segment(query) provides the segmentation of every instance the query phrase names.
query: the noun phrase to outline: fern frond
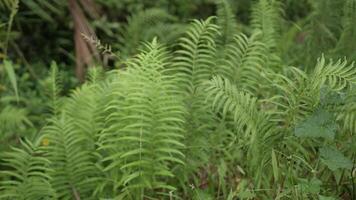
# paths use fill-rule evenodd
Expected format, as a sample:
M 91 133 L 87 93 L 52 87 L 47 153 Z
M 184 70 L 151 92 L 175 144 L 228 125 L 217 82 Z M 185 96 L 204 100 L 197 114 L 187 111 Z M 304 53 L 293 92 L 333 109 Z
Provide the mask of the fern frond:
M 250 157 L 248 165 L 249 172 L 254 176 L 256 185 L 259 185 L 261 180 L 265 178 L 262 175 L 263 167 L 259 167 L 267 160 L 270 155 L 266 154 L 266 149 L 267 151 L 273 147 L 271 142 L 267 139 L 276 134 L 277 130 L 275 124 L 270 120 L 270 116 L 259 109 L 259 104 L 257 98 L 248 93 L 239 91 L 229 80 L 216 76 L 206 84 L 206 88 L 207 98 L 216 112 L 220 112 L 225 117 L 229 115 L 233 116 L 235 124 L 234 124 L 239 135 L 239 140 L 243 141 L 242 145 L 247 148 L 247 157 Z
M 238 89 L 227 80 L 222 78 L 216 75 L 209 83 L 206 89 L 207 95 L 208 95 L 207 99 L 212 99 L 212 106 L 215 111 L 222 111 L 223 117 L 230 111 L 234 119 L 238 130 L 242 130 L 247 135 L 251 135 L 259 133 L 264 129 L 262 125 L 267 125 L 263 121 L 267 118 L 264 114 L 258 111 L 257 99 L 249 94 L 244 92 L 238 92 Z M 263 122 L 262 124 L 259 123 Z
M 237 22 L 231 2 L 228 0 L 219 0 L 215 3 L 217 4 L 217 23 L 219 27 L 219 29 L 221 33 L 218 43 L 223 46 L 224 46 L 230 42 L 231 42 L 234 36 L 237 32 Z
M 89 198 L 94 190 L 96 185 L 94 177 L 100 177 L 92 161 L 92 155 L 85 147 L 85 145 L 88 140 L 76 127 L 73 120 L 63 113 L 61 117 L 50 120 L 51 124 L 44 128 L 42 137 L 41 138 L 41 142 L 45 149 L 48 159 L 52 162 L 49 166 L 52 170 L 49 174 L 52 178 L 51 183 L 58 196 L 59 199 L 71 199 L 83 197 Z
M 62 100 L 60 96 L 60 94 L 62 91 L 62 80 L 58 70 L 57 64 L 53 61 L 51 64 L 51 68 L 50 73 L 47 79 L 43 82 L 46 94 L 50 100 L 48 103 L 48 108 L 50 109 L 51 113 L 52 114 L 56 115 L 59 113 L 62 106 Z
M 168 47 L 174 46 L 174 45 L 179 38 L 184 34 L 188 26 L 187 24 L 179 23 L 174 21 L 172 22 L 158 23 L 153 27 L 145 30 L 145 36 L 141 39 L 144 41 L 149 41 L 153 39 L 151 38 L 157 37 L 160 42 Z
M 183 37 L 179 41 L 174 56 L 173 63 L 170 69 L 180 93 L 184 99 L 184 105 L 188 113 L 185 117 L 187 123 L 184 124 L 185 140 L 186 149 L 184 152 L 187 156 L 185 160 L 188 166 L 178 169 L 182 171 L 179 176 L 180 182 L 183 184 L 194 176 L 194 170 L 201 166 L 201 164 L 209 160 L 209 156 L 212 151 L 210 146 L 215 144 L 208 138 L 211 138 L 217 125 L 216 121 L 209 105 L 205 104 L 205 97 L 203 87 L 204 83 L 210 79 L 215 73 L 219 73 L 219 66 L 216 65 L 217 48 L 215 42 L 218 33 L 218 26 L 213 21 L 216 17 L 211 17 L 203 21 L 194 20 Z
M 105 79 L 105 74 L 103 69 L 99 67 L 92 67 L 88 69 L 87 77 L 87 81 L 91 84 L 96 85 L 98 83 L 99 83 Z
M 86 137 L 88 142 L 84 145 L 93 151 L 95 151 L 95 147 L 99 134 L 103 127 L 104 119 L 102 115 L 105 103 L 102 97 L 106 92 L 100 83 L 91 83 L 83 85 L 80 89 L 74 90 L 71 96 L 66 103 L 65 109 L 69 111 L 68 116 L 75 120 L 73 121 L 73 125 L 78 132 Z
M 275 96 L 273 102 L 281 110 L 274 114 L 280 115 L 279 116 L 277 121 L 282 122 L 286 127 L 291 126 L 315 110 L 320 103 L 320 93 L 322 86 L 326 85 L 335 91 L 339 91 L 352 88 L 355 83 L 356 71 L 352 64 L 348 65 L 346 60 L 342 61 L 334 62 L 331 59 L 328 64 L 323 56 L 318 61 L 318 62 L 313 73 L 309 75 L 302 71 L 296 68 L 289 68 L 287 72 L 291 75 L 282 75 L 282 74 L 275 76 L 278 77 L 275 85 L 279 91 L 279 94 Z
M 345 56 L 349 59 L 352 60 L 356 60 L 356 57 L 353 52 L 356 50 L 355 45 L 352 45 L 356 42 L 355 37 L 356 39 L 356 1 L 354 0 L 347 0 L 344 6 L 343 26 L 343 30 L 342 32 L 339 40 L 334 51 L 339 56 Z
M 234 43 L 228 47 L 228 51 L 231 52 L 230 56 L 235 66 L 234 75 L 234 80 L 238 87 L 251 92 L 257 94 L 264 78 L 263 76 L 267 70 L 264 65 L 267 60 L 267 49 L 265 45 L 259 41 L 258 37 L 260 33 L 258 32 L 249 38 L 243 34 L 236 35 L 234 38 Z
M 262 42 L 265 43 L 268 48 L 272 50 L 276 48 L 277 44 L 277 41 L 279 37 L 279 21 L 281 18 L 281 11 L 280 6 L 281 8 L 280 2 L 276 0 L 260 0 L 253 6 L 252 10 L 251 25 L 252 29 L 259 30 L 262 32 Z
M 23 149 L 13 147 L 11 152 L 3 153 L 1 160 L 3 161 L 0 166 L 7 169 L 0 171 L 0 199 L 49 199 L 56 199 L 56 195 L 50 184 L 51 178 L 48 174 L 50 170 L 50 161 L 43 156 L 45 152 L 39 147 L 27 141 L 21 141 Z
M 137 49 L 141 43 L 148 40 L 152 40 L 156 35 L 148 35 L 142 33 L 147 33 L 147 29 L 153 29 L 157 25 L 167 22 L 175 20 L 174 16 L 171 15 L 164 10 L 160 9 L 149 9 L 138 13 L 132 16 L 127 19 L 127 24 L 124 28 L 121 33 L 121 38 L 120 36 L 119 41 L 122 45 L 121 51 L 124 56 L 129 56 L 136 52 Z
M 330 50 L 334 48 L 337 43 L 338 39 L 338 35 L 340 34 L 342 28 L 340 23 L 341 19 L 342 7 L 344 1 L 320 0 L 310 1 L 314 9 L 313 10 L 306 25 L 306 29 L 308 30 L 306 37 L 306 47 L 303 48 L 303 52 L 305 53 L 306 60 L 305 64 L 309 68 L 315 65 L 315 62 L 319 56 L 320 57 L 322 53 L 328 54 Z
M 275 121 L 285 128 L 289 129 L 288 128 L 295 125 L 299 121 L 312 112 L 317 105 L 319 100 L 318 96 L 320 91 L 311 89 L 311 85 L 308 74 L 297 68 L 291 67 L 287 68 L 285 74 L 274 74 L 271 84 L 275 89 L 276 94 L 271 99 L 266 101 L 273 103 L 276 109 L 272 111 L 273 120 Z
M 355 92 L 354 92 L 347 96 L 347 97 L 345 101 L 345 104 L 338 107 L 337 112 L 337 120 L 340 121 L 343 128 L 348 131 L 352 134 L 355 134 L 356 132 L 356 97 Z
M 328 86 L 337 91 L 345 89 L 349 89 L 353 87 L 352 86 L 356 84 L 356 68 L 354 67 L 354 63 L 348 64 L 346 59 L 343 60 L 339 59 L 336 63 L 331 60 L 327 64 L 324 57 L 319 58 L 312 77 L 313 87 L 316 88 L 320 88 L 324 84 L 328 85 Z
M 186 33 L 186 36 L 182 37 L 178 45 L 181 48 L 175 52 L 174 69 L 176 72 L 177 80 L 184 90 L 190 93 L 192 93 L 197 86 L 201 85 L 213 75 L 215 63 L 213 59 L 215 54 L 215 42 L 214 40 L 215 36 L 218 32 L 218 27 L 211 21 L 216 17 L 211 17 L 204 21 L 194 20 Z
M 219 28 L 220 33 L 216 39 L 216 68 L 214 74 L 216 75 L 220 75 L 225 77 L 229 77 L 230 80 L 232 80 L 235 74 L 234 75 L 235 63 L 230 60 L 232 59 L 230 54 L 235 52 L 230 52 L 229 46 L 231 46 L 234 41 L 234 36 L 238 33 L 237 26 L 237 21 L 232 6 L 232 2 L 228 0 L 216 0 L 217 10 L 217 24 Z
M 140 196 L 153 194 L 150 190 L 160 188 L 166 190 L 175 190 L 175 188 L 167 183 L 167 179 L 174 177 L 174 173 L 171 169 L 171 164 L 184 164 L 183 160 L 184 156 L 180 149 L 184 147 L 181 141 L 183 136 L 183 127 L 185 110 L 180 97 L 176 95 L 177 91 L 172 77 L 163 73 L 169 57 L 164 48 L 155 41 L 150 44 L 146 45 L 147 49 L 128 63 L 128 70 L 122 73 L 114 82 L 115 89 L 109 98 L 112 99 L 108 104 L 106 109 L 107 115 L 106 122 L 106 127 L 100 137 L 100 146 L 99 151 L 104 151 L 110 154 L 103 161 L 109 163 L 105 167 L 105 171 L 118 174 L 119 180 L 115 180 L 125 194 L 128 195 Z

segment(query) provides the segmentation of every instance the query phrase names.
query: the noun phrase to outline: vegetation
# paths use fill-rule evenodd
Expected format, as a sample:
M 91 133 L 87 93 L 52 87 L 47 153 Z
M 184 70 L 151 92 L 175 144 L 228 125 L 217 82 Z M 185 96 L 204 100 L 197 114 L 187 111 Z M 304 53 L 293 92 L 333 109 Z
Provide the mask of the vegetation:
M 60 1 L 24 0 L 0 0 L 1 18 L 5 21 L 0 26 L 1 49 L 0 76 L 0 199 L 76 199 L 229 199 L 317 199 L 321 200 L 340 199 L 356 199 L 356 68 L 354 64 L 356 45 L 356 0 L 281 1 L 277 0 L 233 1 L 224 0 L 208 1 L 152 1 L 76 0 Z M 29 27 L 33 28 L 33 34 L 28 34 Z M 59 32 L 58 27 L 69 25 Z M 44 46 L 38 46 L 38 42 L 45 42 Z M 114 9 L 119 10 L 122 14 L 115 13 Z

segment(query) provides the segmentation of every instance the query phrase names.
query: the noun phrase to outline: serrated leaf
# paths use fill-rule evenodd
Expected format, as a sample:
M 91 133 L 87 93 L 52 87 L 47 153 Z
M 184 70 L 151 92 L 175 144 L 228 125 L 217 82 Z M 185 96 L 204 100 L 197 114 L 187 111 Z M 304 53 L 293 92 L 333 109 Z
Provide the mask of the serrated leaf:
M 305 179 L 300 179 L 299 178 L 300 182 L 298 185 L 299 189 L 304 193 L 314 194 L 318 194 L 320 191 L 322 183 L 320 180 L 314 177 L 310 181 Z
M 330 170 L 334 171 L 338 169 L 351 169 L 353 166 L 353 164 L 351 160 L 343 155 L 343 153 L 338 150 L 334 148 L 328 147 L 324 147 L 320 149 L 320 155 L 322 162 L 326 165 L 327 165 Z
M 320 101 L 321 105 L 325 106 L 332 105 L 339 105 L 343 103 L 344 103 L 345 99 L 345 94 L 340 92 L 336 92 L 332 90 L 328 87 L 322 87 L 320 93 Z
M 295 134 L 297 137 L 316 138 L 321 138 L 334 139 L 336 130 L 337 129 L 337 125 L 332 114 L 324 110 L 319 110 L 302 122 L 298 124 L 297 125 L 295 129 Z

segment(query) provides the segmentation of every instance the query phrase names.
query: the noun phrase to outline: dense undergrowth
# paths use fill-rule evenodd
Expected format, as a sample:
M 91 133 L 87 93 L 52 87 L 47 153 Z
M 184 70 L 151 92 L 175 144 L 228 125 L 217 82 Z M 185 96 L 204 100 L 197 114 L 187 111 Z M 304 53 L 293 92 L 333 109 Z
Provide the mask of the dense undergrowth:
M 193 20 L 187 24 L 158 9 L 149 9 L 130 17 L 122 30 L 120 40 L 111 48 L 120 50 L 118 54 L 108 46 L 102 45 L 99 40 L 84 35 L 86 41 L 95 45 L 101 55 L 114 55 L 116 69 L 106 70 L 98 66 L 89 68 L 84 83 L 68 92 L 72 82 L 63 64 L 52 62 L 49 74 L 32 85 L 25 75 L 19 76 L 16 61 L 9 61 L 10 55 L 1 63 L 0 74 L 3 78 L 0 86 L 0 140 L 1 144 L 0 181 L 0 199 L 194 199 L 198 200 L 217 199 L 318 199 L 322 200 L 339 199 L 356 199 L 355 176 L 356 134 L 356 68 L 354 64 L 356 45 L 356 0 L 339 1 L 323 0 L 309 1 L 310 14 L 292 21 L 290 9 L 306 4 L 292 1 L 263 0 L 253 1 L 247 23 L 243 22 L 246 17 L 235 17 L 234 5 L 225 0 L 220 0 L 216 2 L 216 15 L 205 19 Z M 148 23 L 154 28 L 145 30 L 141 28 Z M 3 49 L 8 49 L 8 44 L 1 43 Z M 25 99 L 35 97 L 35 102 Z

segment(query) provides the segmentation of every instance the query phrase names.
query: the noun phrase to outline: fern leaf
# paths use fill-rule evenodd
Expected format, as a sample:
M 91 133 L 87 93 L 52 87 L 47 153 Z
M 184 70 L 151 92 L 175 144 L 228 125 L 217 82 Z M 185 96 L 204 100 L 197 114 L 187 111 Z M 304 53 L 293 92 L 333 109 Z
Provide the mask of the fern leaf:
M 237 32 L 237 22 L 235 17 L 233 8 L 231 2 L 228 0 L 218 0 L 216 4 L 217 4 L 217 23 L 219 27 L 221 34 L 220 45 L 225 46 L 225 44 L 227 44 L 231 42 L 234 36 Z
M 247 156 L 252 158 L 247 165 L 250 173 L 254 176 L 256 185 L 257 184 L 258 186 L 263 178 L 261 175 L 263 168 L 259 166 L 264 164 L 266 159 L 270 159 L 271 153 L 266 153 L 273 149 L 273 141 L 269 138 L 278 133 L 275 124 L 270 120 L 270 116 L 259 109 L 257 98 L 254 97 L 248 93 L 238 91 L 236 87 L 228 80 L 215 75 L 212 80 L 208 82 L 206 87 L 207 99 L 210 100 L 215 111 L 220 112 L 224 117 L 228 114 L 232 116 L 234 120 L 236 129 L 238 132 L 240 140 L 244 141 L 242 145 L 247 148 Z
M 94 177 L 99 177 L 93 162 L 91 153 L 85 148 L 86 138 L 83 134 L 80 134 L 74 125 L 72 119 L 63 114 L 62 118 L 56 119 L 57 118 L 50 120 L 51 124 L 44 128 L 44 133 L 41 138 L 42 143 L 45 147 L 48 157 L 51 162 L 50 168 L 53 170 L 50 174 L 52 178 L 51 183 L 57 194 L 59 199 L 67 199 L 78 198 L 75 196 L 84 197 L 90 197 L 92 192 L 94 191 L 95 185 Z
M 269 49 L 273 49 L 276 47 L 279 33 L 279 20 L 281 19 L 280 14 L 280 2 L 279 2 L 275 0 L 260 0 L 252 7 L 251 27 L 256 30 L 260 30 L 262 33 L 263 41 Z
M 167 22 L 175 20 L 175 17 L 171 15 L 164 10 L 155 8 L 156 9 L 149 9 L 138 13 L 128 18 L 127 21 L 128 21 L 127 26 L 125 26 L 121 33 L 122 37 L 118 39 L 122 45 L 121 51 L 124 56 L 128 56 L 135 53 L 136 49 L 140 46 L 140 43 L 148 40 L 152 40 L 156 35 L 150 35 L 148 30 L 153 30 L 155 26 Z M 144 31 L 147 34 L 143 34 L 143 29 Z
M 356 82 L 356 68 L 354 67 L 354 63 L 348 64 L 346 59 L 342 60 L 341 59 L 334 63 L 331 59 L 327 65 L 324 57 L 321 57 L 318 61 L 313 74 L 312 79 L 313 83 L 313 87 L 319 89 L 324 84 L 328 85 L 328 86 L 337 91 L 344 89 L 350 89 Z
M 214 38 L 218 31 L 218 27 L 211 22 L 215 17 L 211 17 L 204 21 L 194 20 L 189 29 L 186 33 L 186 36 L 181 38 L 179 45 L 180 49 L 176 51 L 174 66 L 175 65 L 177 80 L 184 90 L 188 92 L 193 92 L 194 88 L 201 85 L 213 75 L 213 71 L 215 50 L 215 45 Z
M 266 73 L 267 69 L 265 69 L 264 64 L 267 59 L 267 51 L 266 47 L 263 43 L 259 42 L 257 38 L 259 34 L 258 32 L 249 38 L 243 34 L 236 35 L 234 38 L 234 42 L 229 48 L 229 52 L 231 52 L 231 58 L 236 68 L 234 73 L 235 77 L 233 79 L 238 86 L 239 87 L 247 91 L 249 91 L 255 94 L 259 92 L 259 88 L 261 85 L 264 78 L 262 75 Z
M 50 162 L 47 158 L 43 157 L 44 153 L 43 149 L 37 147 L 28 141 L 21 141 L 23 149 L 16 148 L 12 148 L 11 152 L 4 153 L 2 160 L 4 161 L 3 165 L 9 168 L 0 172 L 0 177 L 4 178 L 0 183 L 0 199 L 43 199 L 50 198 L 55 199 L 56 195 L 50 184 L 51 178 L 48 174 L 50 170 L 49 166 Z
M 166 182 L 163 184 L 163 180 L 174 177 L 170 167 L 173 164 L 184 164 L 183 160 L 184 156 L 180 149 L 185 146 L 181 143 L 185 110 L 180 97 L 176 95 L 176 91 L 172 77 L 165 75 L 165 69 L 168 63 L 168 56 L 164 48 L 155 41 L 146 45 L 147 49 L 129 62 L 127 72 L 122 73 L 115 84 L 117 88 L 110 97 L 112 99 L 107 106 L 107 122 L 106 127 L 103 133 L 100 137 L 100 146 L 99 150 L 111 153 L 102 161 L 110 163 L 105 167 L 105 171 L 116 173 L 121 177 L 120 180 L 116 180 L 125 193 L 129 194 L 137 192 L 141 195 L 146 193 L 150 194 L 149 189 L 158 188 L 174 188 Z

